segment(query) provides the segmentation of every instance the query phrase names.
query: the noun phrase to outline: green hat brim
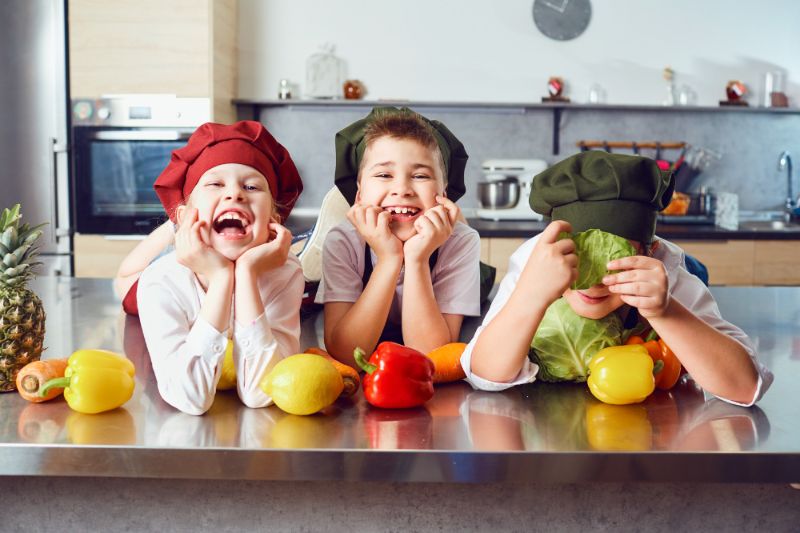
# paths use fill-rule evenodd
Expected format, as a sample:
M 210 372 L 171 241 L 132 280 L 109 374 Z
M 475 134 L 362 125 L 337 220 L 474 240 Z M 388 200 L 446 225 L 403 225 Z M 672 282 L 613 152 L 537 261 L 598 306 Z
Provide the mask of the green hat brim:
M 654 236 L 657 219 L 657 212 L 650 206 L 637 201 L 616 199 L 600 201 L 577 201 L 553 208 L 551 214 L 551 220 L 564 220 L 570 222 L 574 234 L 592 229 L 597 229 L 646 244 L 650 244 Z M 636 220 L 638 224 L 631 224 L 630 220 Z M 618 215 L 625 213 L 624 218 Z

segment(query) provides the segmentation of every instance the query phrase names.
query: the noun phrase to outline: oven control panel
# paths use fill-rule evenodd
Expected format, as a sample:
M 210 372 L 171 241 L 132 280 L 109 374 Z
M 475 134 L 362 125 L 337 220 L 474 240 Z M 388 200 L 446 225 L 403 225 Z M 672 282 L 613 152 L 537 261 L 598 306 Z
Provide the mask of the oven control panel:
M 74 126 L 150 127 L 196 127 L 210 120 L 211 115 L 210 98 L 179 98 L 174 95 L 119 95 L 94 99 L 82 98 L 72 100 L 72 117 Z

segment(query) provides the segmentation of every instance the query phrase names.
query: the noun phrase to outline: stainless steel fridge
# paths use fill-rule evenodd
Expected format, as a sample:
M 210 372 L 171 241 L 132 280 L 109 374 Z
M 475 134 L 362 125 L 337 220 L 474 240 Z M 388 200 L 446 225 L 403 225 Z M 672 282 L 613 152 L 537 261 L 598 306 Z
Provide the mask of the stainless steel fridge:
M 32 224 L 47 222 L 40 240 L 42 265 L 38 269 L 39 275 L 73 275 L 69 178 L 70 160 L 69 142 L 67 0 L 1 0 L 0 5 L 0 209 L 21 203 L 24 222 Z

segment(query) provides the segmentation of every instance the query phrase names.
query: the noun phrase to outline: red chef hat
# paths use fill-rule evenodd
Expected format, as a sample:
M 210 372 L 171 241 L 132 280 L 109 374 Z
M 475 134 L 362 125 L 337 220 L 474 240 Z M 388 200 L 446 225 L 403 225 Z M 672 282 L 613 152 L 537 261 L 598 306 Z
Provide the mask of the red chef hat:
M 171 161 L 155 181 L 155 190 L 171 220 L 176 221 L 176 208 L 183 204 L 206 171 L 221 164 L 236 163 L 247 165 L 256 169 L 266 177 L 272 195 L 277 205 L 277 212 L 283 222 L 288 216 L 303 188 L 301 178 L 287 150 L 258 121 L 240 121 L 230 125 L 207 123 L 201 125 L 191 136 L 185 146 L 172 152 Z
M 287 150 L 257 121 L 241 121 L 230 125 L 207 123 L 202 125 L 192 135 L 185 146 L 172 152 L 171 161 L 155 181 L 155 190 L 171 220 L 175 222 L 177 207 L 183 204 L 204 173 L 215 166 L 230 163 L 244 164 L 254 168 L 265 176 L 282 222 L 288 216 L 303 188 L 300 176 Z M 123 300 L 123 308 L 127 314 L 138 315 L 138 306 L 136 296 L 138 280 L 129 290 Z

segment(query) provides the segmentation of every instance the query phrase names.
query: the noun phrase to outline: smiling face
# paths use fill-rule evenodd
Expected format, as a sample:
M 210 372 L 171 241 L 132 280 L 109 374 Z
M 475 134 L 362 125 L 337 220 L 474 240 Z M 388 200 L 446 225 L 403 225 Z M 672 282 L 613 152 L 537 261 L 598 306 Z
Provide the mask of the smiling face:
M 604 317 L 621 307 L 624 303 L 618 294 L 610 293 L 607 286 L 599 284 L 584 290 L 579 290 L 567 289 L 564 293 L 565 298 L 575 312 L 580 316 L 591 319 L 599 319 Z
M 365 150 L 359 175 L 359 187 L 355 202 L 364 205 L 372 205 L 380 207 L 392 214 L 391 231 L 402 241 L 406 241 L 415 234 L 414 221 L 426 210 L 437 205 L 435 196 L 444 194 L 445 187 L 440 152 L 426 147 L 415 140 L 383 136 L 372 141 Z
M 249 166 L 236 163 L 217 165 L 205 172 L 189 196 L 187 206 L 198 209 L 198 220 L 206 222 L 210 227 L 210 243 L 213 248 L 230 260 L 234 261 L 248 249 L 267 242 L 269 238 L 269 227 L 274 211 L 274 204 L 267 180 L 260 172 Z M 180 220 L 185 209 L 179 208 L 178 216 Z

